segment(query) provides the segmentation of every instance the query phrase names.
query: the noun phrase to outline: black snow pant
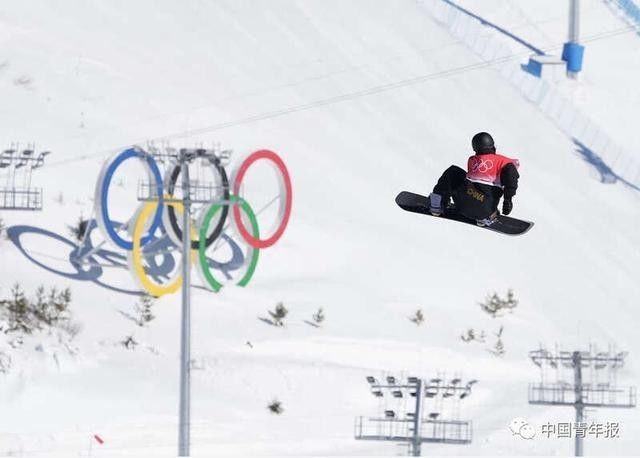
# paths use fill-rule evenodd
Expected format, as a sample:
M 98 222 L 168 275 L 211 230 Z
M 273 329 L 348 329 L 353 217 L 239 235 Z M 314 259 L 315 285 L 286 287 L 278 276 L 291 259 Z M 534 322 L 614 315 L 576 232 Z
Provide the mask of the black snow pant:
M 458 166 L 452 165 L 443 173 L 432 191 L 443 196 L 443 202 L 447 203 L 450 196 L 453 199 L 456 212 L 468 218 L 475 219 L 482 219 L 490 217 L 497 209 L 499 201 L 502 196 L 502 189 L 496 186 L 481 184 L 472 182 L 466 179 L 466 171 Z

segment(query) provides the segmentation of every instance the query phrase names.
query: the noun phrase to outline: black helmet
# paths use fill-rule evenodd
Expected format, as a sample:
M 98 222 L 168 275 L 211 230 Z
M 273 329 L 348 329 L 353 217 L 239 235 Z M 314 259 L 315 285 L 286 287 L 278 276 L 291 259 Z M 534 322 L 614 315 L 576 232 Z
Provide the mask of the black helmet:
M 472 142 L 472 146 L 474 151 L 478 154 L 495 153 L 496 151 L 493 139 L 489 133 L 484 132 L 480 132 L 473 137 Z

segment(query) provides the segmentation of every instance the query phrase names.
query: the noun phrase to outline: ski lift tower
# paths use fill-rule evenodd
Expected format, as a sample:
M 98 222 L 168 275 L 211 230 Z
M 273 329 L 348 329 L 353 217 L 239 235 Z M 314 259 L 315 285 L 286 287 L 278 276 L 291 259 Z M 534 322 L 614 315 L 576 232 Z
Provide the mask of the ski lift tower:
M 32 187 L 31 183 L 33 170 L 43 167 L 45 158 L 51 153 L 46 151 L 35 154 L 35 144 L 28 144 L 22 149 L 18 143 L 13 143 L 0 154 L 0 173 L 4 172 L 5 177 L 0 177 L 4 182 L 0 187 L 0 210 L 15 210 L 40 211 L 43 207 L 43 193 L 42 188 Z
M 541 369 L 541 383 L 530 384 L 528 392 L 529 403 L 536 405 L 571 406 L 575 408 L 576 426 L 584 424 L 584 414 L 585 408 L 605 407 L 610 408 L 632 408 L 636 406 L 636 388 L 631 386 L 625 387 L 617 386 L 616 380 L 617 370 L 623 366 L 627 352 L 615 352 L 611 348 L 607 351 L 599 351 L 591 345 L 588 351 L 559 351 L 551 352 L 543 348 L 530 352 L 530 357 L 535 365 Z M 583 456 L 583 436 L 576 433 L 575 442 L 575 456 Z M 563 372 L 568 369 L 571 381 L 567 381 Z M 549 377 L 548 370 L 552 372 L 551 376 L 554 380 L 550 382 L 546 381 Z
M 411 456 L 421 456 L 421 443 L 470 444 L 472 439 L 472 426 L 470 421 L 459 420 L 456 414 L 450 419 L 440 418 L 444 401 L 454 403 L 453 412 L 458 412 L 459 402 L 470 395 L 472 386 L 478 381 L 472 379 L 464 385 L 459 377 L 446 381 L 441 378 L 424 379 L 416 377 L 408 377 L 405 381 L 389 374 L 382 382 L 371 376 L 367 377 L 371 393 L 383 402 L 379 406 L 383 412 L 380 416 L 372 418 L 357 417 L 355 423 L 355 439 L 360 440 L 389 441 L 409 445 Z M 385 393 L 390 402 L 385 402 Z

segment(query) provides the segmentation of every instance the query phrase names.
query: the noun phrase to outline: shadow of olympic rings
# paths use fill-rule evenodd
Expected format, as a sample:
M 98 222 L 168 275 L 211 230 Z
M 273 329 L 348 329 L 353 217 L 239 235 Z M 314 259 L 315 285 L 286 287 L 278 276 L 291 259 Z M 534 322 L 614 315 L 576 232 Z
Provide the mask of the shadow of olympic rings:
M 103 274 L 103 268 L 97 261 L 96 256 L 100 256 L 104 259 L 108 260 L 113 267 L 126 267 L 126 257 L 118 253 L 105 250 L 98 250 L 95 255 L 87 258 L 89 264 L 81 264 L 76 259 L 78 247 L 74 242 L 65 237 L 45 229 L 24 225 L 20 225 L 7 228 L 7 234 L 9 239 L 24 256 L 36 265 L 50 272 L 68 279 L 80 281 L 89 281 L 109 290 L 125 294 L 134 295 L 142 295 L 142 291 L 131 290 L 120 288 L 100 281 L 100 278 Z M 69 246 L 70 250 L 68 261 L 75 270 L 75 272 L 66 272 L 55 268 L 34 257 L 37 252 L 27 250 L 23 244 L 21 237 L 26 234 L 33 234 L 46 237 L 62 243 Z
M 71 280 L 92 282 L 108 290 L 129 295 L 143 295 L 143 291 L 126 289 L 101 281 L 105 267 L 129 269 L 127 256 L 121 253 L 101 248 L 96 249 L 91 242 L 91 234 L 97 227 L 96 220 L 91 220 L 87 226 L 87 235 L 84 244 L 78 245 L 71 240 L 61 235 L 45 229 L 26 225 L 18 225 L 8 228 L 6 232 L 9 239 L 24 256 L 34 264 L 52 273 Z M 167 236 L 152 238 L 143 249 L 143 255 L 145 263 L 145 273 L 157 282 L 168 281 L 176 266 L 176 261 L 170 250 L 176 247 Z M 228 261 L 220 262 L 207 257 L 206 261 L 209 268 L 219 271 L 230 281 L 233 271 L 240 269 L 244 264 L 245 255 L 242 249 L 231 237 L 224 233 L 219 236 L 231 249 L 231 256 Z M 70 250 L 67 259 L 57 258 L 51 255 L 26 249 L 21 237 L 25 235 L 34 235 L 46 237 L 68 246 Z M 74 272 L 64 271 L 47 264 L 36 256 L 56 260 L 68 261 Z M 114 223 L 115 227 L 122 226 L 122 223 Z M 161 228 L 163 235 L 165 230 Z

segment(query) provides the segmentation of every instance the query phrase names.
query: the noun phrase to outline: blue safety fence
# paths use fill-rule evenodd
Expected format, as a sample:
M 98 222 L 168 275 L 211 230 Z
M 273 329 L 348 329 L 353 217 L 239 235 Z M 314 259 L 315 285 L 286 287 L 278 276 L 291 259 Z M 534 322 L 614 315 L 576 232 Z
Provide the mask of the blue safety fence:
M 497 71 L 525 98 L 533 104 L 553 122 L 559 129 L 576 142 L 583 158 L 600 172 L 607 170 L 608 176 L 636 190 L 640 189 L 640 163 L 633 153 L 617 144 L 610 136 L 566 96 L 558 88 L 552 79 L 536 77 L 521 67 L 522 60 L 531 57 L 535 59 L 545 59 L 553 56 L 526 55 L 519 46 L 517 52 L 508 45 L 503 33 L 478 16 L 453 5 L 452 0 L 419 0 L 419 4 L 439 23 L 446 27 L 452 35 L 470 49 L 478 58 Z M 544 65 L 560 65 L 563 81 L 566 62 L 557 57 Z M 614 180 L 607 180 L 602 183 L 610 183 Z
M 640 32 L 640 8 L 634 1 L 630 0 L 608 0 L 609 3 L 619 8 L 620 10 L 631 23 L 637 27 Z

